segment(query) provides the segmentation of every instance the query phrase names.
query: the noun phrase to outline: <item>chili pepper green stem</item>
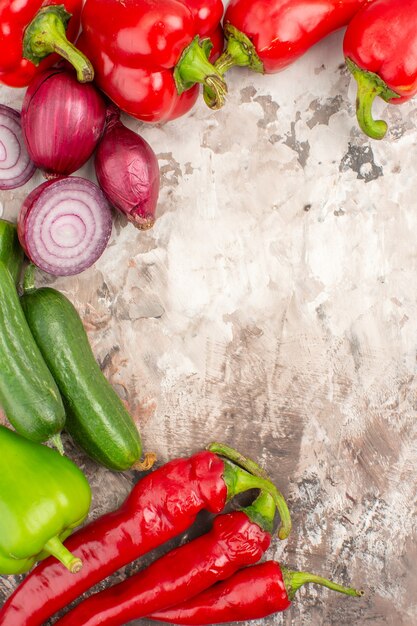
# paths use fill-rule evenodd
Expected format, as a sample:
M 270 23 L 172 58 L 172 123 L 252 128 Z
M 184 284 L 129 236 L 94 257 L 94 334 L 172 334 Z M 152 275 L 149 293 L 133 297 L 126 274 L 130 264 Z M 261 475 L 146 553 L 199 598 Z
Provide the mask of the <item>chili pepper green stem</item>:
M 388 128 L 387 123 L 383 120 L 375 120 L 372 115 L 372 106 L 377 95 L 387 102 L 391 99 L 401 97 L 396 93 L 387 87 L 385 82 L 376 74 L 362 69 L 347 57 L 345 63 L 355 79 L 357 83 L 356 112 L 358 122 L 360 127 L 365 134 L 374 139 L 379 140 L 385 136 Z
M 272 534 L 276 510 L 276 506 L 273 497 L 268 493 L 261 491 L 260 495 L 256 499 L 250 506 L 244 508 L 243 510 L 252 522 L 256 523 L 262 529 Z
M 77 573 L 81 570 L 82 566 L 82 561 L 69 552 L 59 538 L 55 536 L 47 541 L 44 547 L 44 551 L 48 553 L 56 558 L 72 573 Z
M 174 77 L 178 93 L 182 93 L 197 83 L 203 84 L 209 90 L 211 101 L 211 108 L 216 109 L 221 108 L 224 104 L 227 91 L 227 86 L 219 71 L 208 60 L 208 55 L 212 46 L 209 40 L 200 40 L 197 35 L 183 52 L 174 70 Z
M 216 442 L 213 442 L 207 446 L 208 450 L 233 462 L 249 472 L 251 474 L 269 480 L 269 477 L 263 468 L 262 468 L 254 461 L 243 455 L 236 450 L 224 444 Z
M 284 567 L 281 567 L 285 586 L 288 594 L 288 598 L 292 601 L 298 589 L 306 583 L 314 583 L 349 596 L 358 597 L 363 597 L 366 593 L 362 590 L 357 590 L 353 588 L 341 586 L 327 579 L 317 575 L 306 572 L 291 571 Z
M 94 69 L 87 57 L 72 44 L 66 37 L 66 28 L 71 15 L 65 9 L 63 5 L 50 5 L 40 9 L 30 24 L 26 29 L 23 42 L 23 56 L 37 66 L 45 57 L 52 53 L 56 53 L 71 63 L 76 71 L 78 80 L 83 83 L 92 81 L 94 77 Z

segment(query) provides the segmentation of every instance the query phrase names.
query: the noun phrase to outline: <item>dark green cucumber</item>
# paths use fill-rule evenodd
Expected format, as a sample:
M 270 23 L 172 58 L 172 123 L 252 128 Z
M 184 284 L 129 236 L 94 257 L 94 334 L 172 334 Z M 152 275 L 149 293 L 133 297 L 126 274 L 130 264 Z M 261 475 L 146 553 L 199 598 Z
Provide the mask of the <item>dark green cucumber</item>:
M 16 225 L 6 220 L 0 219 L 0 259 L 7 267 L 15 283 L 17 284 L 20 277 L 24 256 L 24 252 L 20 245 L 17 234 L 17 229 Z
M 60 432 L 65 424 L 65 410 L 56 384 L 31 333 L 23 312 L 12 276 L 4 263 L 0 261 L 0 404 L 10 422 L 18 433 L 35 442 L 44 442 Z
M 65 403 L 67 415 L 66 429 L 75 441 L 91 458 L 110 469 L 122 471 L 131 468 L 141 457 L 141 439 L 132 418 L 119 397 L 99 368 L 92 351 L 82 322 L 74 306 L 63 294 L 52 288 L 33 289 L 29 287 L 21 299 L 23 309 L 30 328 L 48 366 L 53 374 Z

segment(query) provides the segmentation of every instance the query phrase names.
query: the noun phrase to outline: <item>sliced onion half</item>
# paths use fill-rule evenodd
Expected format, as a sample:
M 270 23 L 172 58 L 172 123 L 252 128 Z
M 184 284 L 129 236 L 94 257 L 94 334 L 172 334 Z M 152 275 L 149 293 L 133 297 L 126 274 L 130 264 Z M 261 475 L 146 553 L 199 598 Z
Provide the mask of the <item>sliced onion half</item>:
M 20 242 L 26 253 L 33 263 L 46 272 L 58 276 L 75 275 L 90 267 L 102 254 L 110 238 L 112 226 L 111 208 L 105 196 L 97 185 L 80 177 L 66 177 L 44 183 L 33 190 L 25 200 L 18 218 L 18 233 Z
M 28 154 L 23 138 L 21 127 L 19 112 L 5 105 L 0 105 L 0 190 L 14 189 L 23 185 L 32 177 L 36 169 Z

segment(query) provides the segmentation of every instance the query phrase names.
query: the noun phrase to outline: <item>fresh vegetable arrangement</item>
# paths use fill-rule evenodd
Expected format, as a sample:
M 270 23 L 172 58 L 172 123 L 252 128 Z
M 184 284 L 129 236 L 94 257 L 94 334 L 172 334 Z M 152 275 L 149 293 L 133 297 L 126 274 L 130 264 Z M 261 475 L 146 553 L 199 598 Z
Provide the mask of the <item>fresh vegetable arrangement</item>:
M 181 533 L 193 524 L 198 513 L 204 509 L 214 514 L 220 513 L 228 501 L 238 494 L 257 487 L 263 487 L 271 493 L 281 518 L 281 537 L 288 535 L 291 524 L 286 502 L 258 466 L 226 446 L 214 444 L 209 449 L 189 457 L 171 461 L 140 480 L 119 510 L 99 518 L 78 531 L 66 541 L 67 548 L 75 555 L 83 558 L 83 569 L 76 577 L 71 576 L 52 559 L 48 559 L 37 566 L 9 599 L 0 611 L 0 626 L 40 626 L 53 614 L 66 606 L 91 587 L 125 565 L 156 548 Z
M 312 574 L 291 571 L 275 562 L 256 564 L 270 545 L 276 514 L 280 518 L 279 539 L 287 539 L 292 527 L 287 502 L 258 464 L 219 443 L 188 458 L 174 459 L 141 478 L 120 508 L 70 533 L 86 519 L 92 495 L 84 475 L 65 455 L 59 433 L 64 429 L 90 458 L 112 471 L 149 470 L 155 458 L 148 454 L 141 463 L 142 439 L 129 411 L 101 372 L 76 309 L 64 294 L 51 287 L 34 288 L 34 265 L 28 267 L 21 285 L 24 256 L 44 272 L 56 276 L 75 275 L 92 266 L 103 253 L 112 233 L 112 207 L 142 231 L 154 226 L 160 184 L 158 160 L 150 145 L 122 121 L 121 111 L 145 122 L 167 122 L 187 113 L 195 105 L 202 84 L 205 102 L 214 110 L 224 105 L 227 89 L 223 74 L 238 65 L 266 74 L 281 71 L 329 33 L 348 24 L 343 46 L 347 64 L 358 83 L 357 119 L 364 132 L 378 140 L 386 133 L 386 123 L 372 119 L 371 106 L 375 96 L 401 103 L 417 92 L 417 67 L 414 61 L 416 0 L 399 3 L 390 0 L 230 0 L 223 22 L 227 44 L 223 52 L 222 0 L 97 0 L 53 2 L 23 0 L 17 8 L 0 1 L 0 41 L 5 52 L 0 62 L 0 82 L 13 86 L 28 86 L 21 113 L 0 104 L 0 189 L 13 189 L 28 182 L 38 167 L 49 180 L 31 190 L 23 203 L 15 226 L 0 219 L 0 405 L 16 432 L 0 426 L 3 457 L 0 463 L 0 575 L 16 574 L 33 569 L 0 610 L 0 626 L 40 626 L 108 576 L 188 529 L 204 509 L 216 516 L 211 531 L 163 555 L 145 569 L 81 601 L 57 622 L 63 626 L 121 625 L 142 617 L 180 624 L 208 624 L 264 618 L 289 607 L 298 588 L 311 581 L 355 598 L 364 593 Z M 259 492 L 250 506 L 226 513 L 222 510 L 236 495 L 254 489 Z M 93 157 L 98 185 L 74 174 Z M 412 53 L 400 57 L 399 38 Z M 58 54 L 69 62 L 54 66 Z M 40 443 L 53 443 L 61 454 Z M 81 18 L 82 32 L 74 46 Z

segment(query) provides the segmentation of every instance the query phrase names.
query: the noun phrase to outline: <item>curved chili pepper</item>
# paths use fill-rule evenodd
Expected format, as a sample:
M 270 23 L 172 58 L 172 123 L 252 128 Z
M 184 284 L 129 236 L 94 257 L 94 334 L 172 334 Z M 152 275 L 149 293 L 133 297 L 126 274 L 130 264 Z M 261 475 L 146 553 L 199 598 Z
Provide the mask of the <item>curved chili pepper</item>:
M 69 604 L 92 586 L 122 567 L 183 532 L 193 524 L 198 513 L 205 508 L 214 513 L 219 513 L 224 507 L 226 501 L 235 495 L 253 487 L 265 485 L 264 475 L 259 468 L 242 457 L 239 461 L 241 465 L 250 467 L 252 475 L 230 462 L 220 459 L 218 455 L 210 451 L 204 451 L 185 459 L 173 460 L 140 480 L 124 503 L 117 511 L 104 515 L 73 534 L 65 543 L 66 547 L 83 560 L 83 569 L 74 577 L 52 559 L 48 559 L 38 565 L 25 579 L 0 610 L 0 626 L 42 626 L 49 617 Z M 284 535 L 288 533 L 291 527 L 288 510 L 284 500 L 278 497 L 279 511 L 284 523 Z M 223 456 L 233 456 L 233 451 L 221 445 Z M 263 474 L 259 479 L 254 473 Z
M 170 552 L 152 563 L 149 567 L 118 584 L 94 595 L 81 603 L 56 623 L 60 626 L 119 626 L 187 600 L 219 581 L 232 575 L 240 568 L 257 562 L 270 545 L 272 528 L 275 512 L 275 505 L 270 495 L 262 493 L 249 508 L 216 517 L 212 529 L 204 535 Z
M 216 68 L 223 74 L 233 66 L 246 66 L 255 71 L 265 73 L 274 73 L 281 70 L 293 62 L 325 36 L 347 24 L 361 7 L 371 0 L 238 0 L 231 0 L 226 10 L 224 21 L 224 27 L 227 43 L 225 52 L 215 64 Z
M 222 105 L 227 89 L 224 80 L 208 59 L 212 45 L 209 37 L 218 27 L 221 15 L 218 0 L 190 0 L 190 4 L 184 0 L 123 0 L 87 0 L 82 13 L 83 33 L 77 44 L 93 63 L 97 84 L 120 109 L 139 119 L 149 122 L 163 122 L 173 119 L 191 108 L 198 97 L 198 83 L 202 83 L 208 88 L 213 100 L 213 109 Z M 207 39 L 200 40 L 200 35 Z M 110 13 L 113 19 L 108 19 Z
M 355 597 L 362 597 L 365 593 L 349 587 L 344 587 L 322 577 L 304 572 L 293 572 L 273 561 L 267 562 L 242 569 L 226 580 L 218 583 L 187 601 L 176 606 L 153 614 L 147 618 L 174 624 L 198 626 L 237 621 L 245 621 L 264 618 L 278 612 L 285 611 L 291 604 L 297 590 L 306 583 L 315 583 L 344 594 Z
M 372 103 L 377 96 L 390 103 L 401 103 L 413 97 L 417 92 L 417 0 L 404 0 L 397 2 L 390 0 L 376 0 L 371 4 L 363 8 L 351 22 L 345 34 L 343 47 L 347 65 L 358 84 L 356 107 L 357 117 L 360 128 L 371 138 L 381 139 L 386 135 L 387 125 L 385 121 L 372 119 Z
M 36 75 L 54 64 L 59 59 L 58 54 L 74 65 L 80 82 L 85 82 L 93 80 L 94 72 L 90 62 L 71 43 L 77 36 L 79 29 L 82 0 L 22 0 L 18 2 L 11 2 L 4 0 L 0 1 L 0 82 L 15 87 L 26 87 Z

